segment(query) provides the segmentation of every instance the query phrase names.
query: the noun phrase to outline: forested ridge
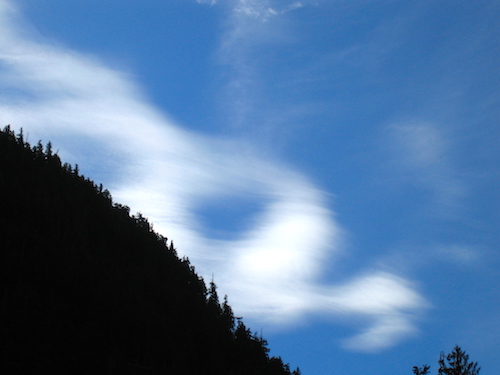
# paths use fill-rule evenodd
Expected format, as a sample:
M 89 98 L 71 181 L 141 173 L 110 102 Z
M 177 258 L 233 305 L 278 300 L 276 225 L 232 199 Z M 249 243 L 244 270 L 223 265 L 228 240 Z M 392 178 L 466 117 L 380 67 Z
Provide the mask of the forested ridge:
M 78 166 L 63 164 L 49 142 L 45 147 L 41 142 L 32 147 L 24 138 L 22 130 L 16 133 L 7 126 L 0 134 L 0 370 L 2 374 L 136 374 L 299 375 L 299 369 L 293 371 L 278 357 L 270 357 L 266 340 L 250 331 L 240 319 L 235 319 L 226 296 L 220 301 L 214 281 L 206 285 L 187 258 L 179 259 L 173 243 L 154 231 L 146 218 L 139 214 L 131 216 L 128 207 L 114 202 L 110 193 L 79 173 Z

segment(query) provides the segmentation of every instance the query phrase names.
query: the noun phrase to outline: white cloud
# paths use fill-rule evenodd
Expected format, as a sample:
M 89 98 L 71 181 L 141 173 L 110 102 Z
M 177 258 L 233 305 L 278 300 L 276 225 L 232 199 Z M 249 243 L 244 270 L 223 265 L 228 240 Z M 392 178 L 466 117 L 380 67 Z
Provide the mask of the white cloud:
M 337 288 L 334 292 L 330 300 L 334 305 L 342 307 L 349 311 L 363 313 L 371 313 L 379 315 L 384 315 L 391 314 L 399 310 L 415 310 L 424 305 L 424 301 L 413 289 L 406 280 L 389 273 L 383 272 L 379 272 L 355 280 L 344 286 Z
M 237 14 L 254 18 L 263 21 L 267 21 L 272 17 L 292 11 L 303 7 L 304 5 L 302 1 L 289 2 L 284 6 L 280 3 L 281 7 L 274 6 L 275 1 L 265 0 L 222 0 L 221 2 L 228 6 L 231 11 Z M 198 3 L 203 4 L 215 5 L 220 2 L 216 0 L 196 0 Z
M 274 126 L 276 121 L 270 119 L 271 117 L 284 118 L 282 113 L 278 116 L 270 114 L 268 110 L 274 100 L 269 97 L 269 91 L 266 87 L 265 74 L 266 70 L 273 58 L 273 53 L 281 46 L 291 43 L 295 37 L 286 14 L 304 6 L 304 2 L 290 1 L 280 2 L 269 0 L 230 0 L 223 2 L 227 10 L 226 17 L 222 22 L 225 30 L 221 38 L 217 58 L 224 71 L 223 75 L 226 80 L 225 90 L 220 101 L 225 104 L 220 107 L 230 121 L 228 126 L 238 129 L 246 129 L 258 134 L 265 133 Z
M 398 341 L 408 336 L 415 334 L 416 330 L 414 325 L 411 322 L 414 318 L 408 318 L 401 314 L 390 314 L 377 317 L 374 324 L 364 332 L 358 335 L 344 341 L 343 346 L 348 349 L 353 350 L 359 350 L 367 352 L 376 352 L 394 345 L 394 341 Z
M 198 3 L 203 4 L 215 5 L 217 2 L 217 0 L 196 0 Z
M 187 254 L 204 277 L 214 274 L 222 292 L 227 293 L 237 313 L 256 320 L 289 323 L 307 314 L 362 315 L 371 324 L 366 330 L 347 344 L 351 347 L 373 349 L 391 345 L 414 328 L 414 317 L 424 304 L 422 297 L 403 279 L 387 273 L 380 273 L 346 282 L 344 286 L 321 286 L 318 281 L 325 265 L 342 249 L 342 230 L 328 207 L 328 198 L 304 176 L 282 163 L 261 158 L 256 145 L 240 140 L 208 137 L 186 131 L 164 114 L 150 105 L 137 86 L 127 75 L 107 67 L 97 59 L 40 41 L 15 28 L 18 22 L 10 2 L 0 0 L 0 113 L 3 123 L 25 128 L 32 142 L 41 138 L 52 141 L 64 160 L 79 164 L 81 171 L 109 187 L 117 200 L 152 219 L 156 230 L 173 238 L 182 256 Z M 209 200 L 222 199 L 226 196 L 244 197 L 258 203 L 262 208 L 248 230 L 237 234 L 237 239 L 223 240 L 204 237 L 201 222 L 195 213 L 198 206 Z
M 418 319 L 423 310 L 429 307 L 428 302 L 415 291 L 415 287 L 406 280 L 393 274 L 380 271 L 355 279 L 346 285 L 334 288 L 328 298 L 328 302 L 332 310 L 355 316 L 364 316 L 372 321 L 370 326 L 359 334 L 351 338 L 344 340 L 343 346 L 348 349 L 366 351 L 380 351 L 417 332 L 414 321 Z
M 448 261 L 454 262 L 469 267 L 476 264 L 481 261 L 486 250 L 476 246 L 472 246 L 460 244 L 444 244 L 430 248 L 437 256 L 443 260 Z

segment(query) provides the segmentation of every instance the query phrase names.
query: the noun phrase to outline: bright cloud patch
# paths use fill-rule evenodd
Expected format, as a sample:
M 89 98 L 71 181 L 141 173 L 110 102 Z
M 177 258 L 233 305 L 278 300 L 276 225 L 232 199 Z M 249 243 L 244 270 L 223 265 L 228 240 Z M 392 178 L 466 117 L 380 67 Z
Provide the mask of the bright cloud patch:
M 289 323 L 312 313 L 360 315 L 365 318 L 369 328 L 346 343 L 349 348 L 376 350 L 391 345 L 414 330 L 414 318 L 425 304 L 421 296 L 403 279 L 387 273 L 380 273 L 346 282 L 344 286 L 324 286 L 317 283 L 326 262 L 341 250 L 342 231 L 328 207 L 326 196 L 304 176 L 285 165 L 259 157 L 256 146 L 240 140 L 213 138 L 186 131 L 148 103 L 136 85 L 123 74 L 104 65 L 99 60 L 39 41 L 16 30 L 15 12 L 8 1 L 0 1 L 1 20 L 0 31 L 0 112 L 3 122 L 16 128 L 23 127 L 29 134 L 29 141 L 51 140 L 64 160 L 79 163 L 81 171 L 110 188 L 116 200 L 144 213 L 154 224 L 156 230 L 172 238 L 182 255 L 188 255 L 199 271 L 207 278 L 214 272 L 222 292 L 228 293 L 236 312 L 254 320 Z M 237 239 L 223 240 L 204 237 L 195 209 L 206 200 L 215 200 L 226 195 L 241 196 L 259 203 L 262 208 L 248 230 L 237 234 Z

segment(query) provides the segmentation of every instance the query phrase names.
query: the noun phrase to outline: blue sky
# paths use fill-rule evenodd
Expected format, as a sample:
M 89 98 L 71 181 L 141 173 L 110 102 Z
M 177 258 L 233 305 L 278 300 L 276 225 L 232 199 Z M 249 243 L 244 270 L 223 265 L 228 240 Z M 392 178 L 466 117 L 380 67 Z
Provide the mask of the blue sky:
M 187 0 L 85 0 L 0 0 L 0 117 L 5 126 L 23 127 L 31 142 L 51 140 L 64 161 L 79 165 L 81 172 L 109 188 L 115 200 L 148 217 L 156 230 L 173 240 L 181 256 L 187 255 L 206 280 L 213 275 L 221 294 L 227 294 L 236 313 L 269 340 L 272 352 L 308 374 L 411 373 L 412 365 L 435 364 L 440 351 L 449 351 L 458 343 L 490 374 L 499 367 L 498 350 L 500 344 L 499 239 L 500 93 L 499 69 L 500 3 L 495 1 Z

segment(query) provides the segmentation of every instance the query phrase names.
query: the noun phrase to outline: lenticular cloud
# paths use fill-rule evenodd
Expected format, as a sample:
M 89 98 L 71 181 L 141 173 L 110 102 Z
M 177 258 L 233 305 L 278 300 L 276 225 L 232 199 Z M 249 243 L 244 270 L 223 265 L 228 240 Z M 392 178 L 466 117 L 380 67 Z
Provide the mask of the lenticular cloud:
M 257 147 L 244 141 L 203 136 L 184 130 L 160 111 L 150 105 L 137 85 L 120 72 L 107 67 L 97 59 L 55 46 L 21 32 L 14 26 L 19 24 L 15 10 L 9 2 L 0 0 L 0 114 L 3 122 L 16 128 L 23 127 L 32 143 L 39 139 L 52 140 L 63 160 L 79 164 L 81 172 L 110 188 L 116 200 L 147 216 L 154 224 L 156 230 L 174 240 L 180 254 L 189 256 L 201 274 L 207 277 L 214 273 L 221 290 L 230 295 L 230 300 L 237 313 L 254 320 L 288 323 L 298 320 L 309 314 L 349 314 L 365 316 L 371 327 L 347 345 L 356 348 L 376 348 L 388 346 L 414 329 L 413 316 L 408 314 L 409 309 L 418 312 L 423 299 L 404 281 L 389 274 L 378 274 L 370 278 L 347 282 L 345 286 L 322 286 L 317 282 L 326 261 L 333 261 L 342 244 L 342 231 L 329 208 L 325 194 L 311 184 L 306 177 L 283 164 L 260 158 Z M 229 196 L 241 197 L 258 203 L 259 210 L 248 223 L 248 227 L 237 233 L 229 240 L 216 239 L 204 234 L 203 225 L 196 214 L 197 208 L 205 202 L 222 200 Z M 378 343 L 377 332 L 384 332 L 384 342 Z M 360 295 L 364 296 L 365 305 L 359 305 Z

